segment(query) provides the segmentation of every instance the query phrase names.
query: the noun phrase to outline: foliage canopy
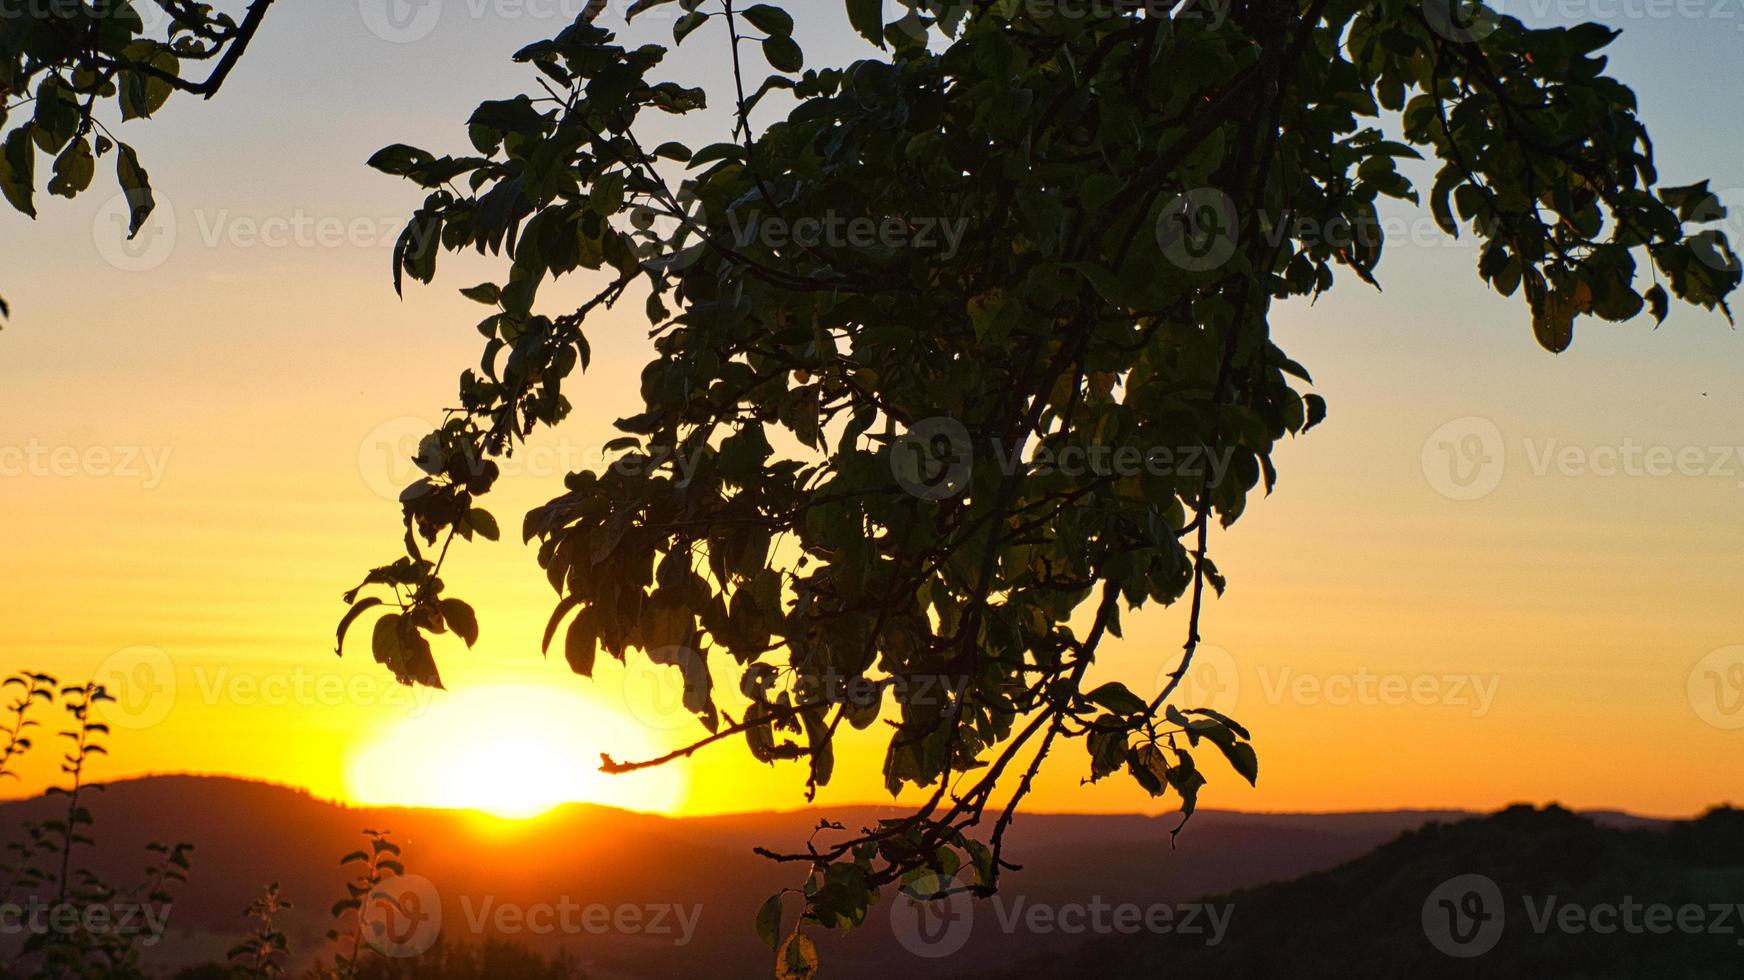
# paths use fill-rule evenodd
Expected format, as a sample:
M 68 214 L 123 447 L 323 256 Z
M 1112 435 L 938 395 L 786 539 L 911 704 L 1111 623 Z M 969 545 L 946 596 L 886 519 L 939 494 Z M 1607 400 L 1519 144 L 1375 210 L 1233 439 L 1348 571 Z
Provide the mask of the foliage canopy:
M 735 736 L 761 761 L 801 760 L 810 791 L 831 780 L 840 726 L 890 725 L 885 785 L 929 790 L 914 814 L 773 857 L 809 863 L 803 918 L 829 926 L 857 924 L 879 887 L 900 880 L 922 897 L 997 885 L 1005 830 L 1043 760 L 1061 740 L 1083 740 L 1093 781 L 1120 772 L 1190 813 L 1207 778 L 1193 751 L 1205 743 L 1251 782 L 1259 768 L 1247 731 L 1231 718 L 1171 701 L 1197 646 L 1206 586 L 1223 589 L 1207 540 L 1275 484 L 1272 447 L 1325 417 L 1305 371 L 1270 340 L 1272 305 L 1331 289 L 1340 271 L 1374 284 L 1382 249 L 1377 200 L 1421 197 L 1395 161 L 1430 156 L 1440 163 L 1427 203 L 1445 233 L 1480 238 L 1479 275 L 1505 295 L 1523 293 L 1539 343 L 1563 351 L 1579 316 L 1664 318 L 1671 297 L 1721 309 L 1739 274 L 1725 238 L 1684 224 L 1720 215 L 1705 185 L 1661 188 L 1632 92 L 1604 74 L 1607 27 L 1531 30 L 1516 20 L 1396 2 L 1237 2 L 1224 11 L 1144 5 L 919 4 L 888 25 L 878 3 L 848 2 L 850 20 L 883 54 L 843 67 L 808 67 L 781 8 L 679 0 L 674 45 L 717 39 L 732 52 L 733 133 L 713 145 L 644 144 L 645 113 L 694 113 L 719 94 L 658 80 L 664 47 L 627 48 L 586 19 L 515 56 L 538 71 L 544 94 L 483 103 L 468 122 L 473 153 L 450 157 L 396 144 L 370 162 L 430 190 L 399 246 L 395 273 L 430 282 L 443 250 L 506 255 L 505 279 L 464 291 L 487 306 L 482 364 L 461 378 L 461 407 L 421 447 L 425 477 L 403 495 L 408 553 L 365 583 L 392 586 L 398 610 L 377 621 L 375 653 L 406 682 L 440 683 L 427 638 L 449 615 L 429 546 L 496 530 L 475 505 L 520 439 L 568 414 L 564 385 L 588 363 L 588 320 L 639 285 L 658 355 L 642 370 L 642 410 L 620 420 L 611 464 L 567 477 L 564 493 L 526 516 L 523 529 L 559 598 L 548 629 L 577 673 L 591 674 L 598 655 L 645 656 L 684 673 L 687 706 L 709 732 L 677 755 Z M 1178 669 L 1159 693 L 1088 681 L 1098 645 L 1132 608 L 1186 599 L 1191 619 Z M 802 239 L 799 220 L 894 218 L 893 231 L 962 221 L 967 247 L 955 252 L 889 236 Z M 1104 447 L 1164 448 L 1228 466 L 1116 472 L 1035 464 Z M 540 287 L 577 269 L 605 272 L 610 285 L 573 313 L 540 313 Z M 777 91 L 793 102 L 785 117 L 757 131 L 751 112 Z M 737 715 L 722 708 L 712 682 L 737 676 Z M 784 965 L 803 974 L 808 951 L 793 938 L 780 948 Z M 989 835 L 971 835 L 1003 786 L 1008 792 Z M 767 939 L 778 940 L 779 897 L 763 917 Z M 455 620 L 469 643 L 477 627 L 468 608 Z M 1642 257 L 1656 282 L 1637 285 Z
M 149 177 L 135 150 L 113 134 L 101 120 L 102 108 L 113 105 L 122 121 L 152 117 L 176 91 L 214 97 L 249 44 L 274 0 L 253 0 L 240 21 L 208 4 L 185 0 L 0 0 L 0 132 L 15 114 L 25 116 L 0 142 L 0 195 L 19 212 L 35 218 L 38 171 L 48 170 L 47 192 L 70 199 L 92 186 L 99 160 L 114 151 L 116 182 L 128 202 L 130 236 L 136 235 L 156 205 Z M 8 305 L 0 298 L 0 320 L 9 315 Z M 204 78 L 187 76 L 189 70 L 204 70 Z

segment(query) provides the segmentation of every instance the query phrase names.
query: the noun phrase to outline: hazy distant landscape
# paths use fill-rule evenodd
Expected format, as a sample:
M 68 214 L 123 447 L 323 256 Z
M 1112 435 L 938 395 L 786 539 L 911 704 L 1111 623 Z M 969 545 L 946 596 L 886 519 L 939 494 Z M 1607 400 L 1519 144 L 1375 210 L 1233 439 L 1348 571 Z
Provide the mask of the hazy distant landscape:
M 1097 976 L 1155 976 L 1165 964 L 1196 965 L 1188 975 L 1266 976 L 1334 933 L 1367 950 L 1373 966 L 1452 969 L 1465 965 L 1433 950 L 1419 921 L 1420 906 L 1437 883 L 1458 873 L 1490 871 L 1506 882 L 1563 885 L 1580 893 L 1651 880 L 1669 891 L 1702 856 L 1701 840 L 1717 869 L 1705 889 L 1744 885 L 1744 838 L 1736 815 L 1711 817 L 1705 829 L 1611 813 L 1583 818 L 1525 810 L 1471 822 L 1474 815 L 1451 811 L 1303 815 L 1202 812 L 1171 850 L 1172 817 L 1031 814 L 1018 822 L 1012 836 L 1024 864 L 996 897 L 973 908 L 967 927 L 937 921 L 917 949 L 905 900 L 884 898 L 854 934 L 819 934 L 834 977 L 1063 975 L 1091 962 Z M 678 819 L 577 804 L 523 824 L 460 811 L 346 807 L 278 786 L 224 778 L 160 777 L 116 783 L 91 800 L 103 847 L 88 854 L 96 871 L 116 879 L 130 875 L 147 840 L 175 838 L 195 843 L 191 880 L 176 892 L 165 940 L 144 952 L 147 965 L 166 972 L 222 959 L 242 928 L 241 910 L 267 882 L 278 881 L 297 909 L 283 923 L 299 964 L 325 949 L 327 906 L 348 877 L 336 858 L 356 846 L 360 828 L 390 829 L 403 846 L 408 874 L 427 878 L 439 896 L 443 942 L 506 940 L 548 955 L 567 949 L 590 977 L 768 977 L 768 954 L 753 930 L 752 911 L 794 876 L 752 853 L 753 846 L 793 847 L 811 833 L 819 814 L 803 811 Z M 1114 927 L 1113 908 L 1181 907 L 1210 895 L 1216 911 L 1174 934 L 1097 935 Z M 1611 851 L 1625 841 L 1669 839 L 1681 835 L 1676 861 L 1640 847 L 1633 862 L 1615 863 Z M 49 817 L 54 800 L 0 804 L 0 826 Z M 862 808 L 830 812 L 852 827 L 894 811 Z M 1209 945 L 1209 924 L 1219 916 L 1228 933 Z M 572 905 L 568 933 L 555 912 Z

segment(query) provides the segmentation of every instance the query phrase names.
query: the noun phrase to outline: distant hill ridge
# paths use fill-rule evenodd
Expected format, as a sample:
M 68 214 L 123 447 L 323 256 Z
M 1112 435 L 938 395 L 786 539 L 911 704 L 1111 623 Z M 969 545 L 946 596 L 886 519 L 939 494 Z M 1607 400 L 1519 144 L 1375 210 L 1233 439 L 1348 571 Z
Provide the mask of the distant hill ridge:
M 441 896 L 444 936 L 469 940 L 497 934 L 481 918 L 480 909 L 559 902 L 698 908 L 694 934 L 681 946 L 673 936 L 517 933 L 505 937 L 549 951 L 567 947 L 601 977 L 768 977 L 769 953 L 757 942 L 751 921 L 761 901 L 782 887 L 798 886 L 804 869 L 773 864 L 751 854 L 752 845 L 797 846 L 824 814 L 853 827 L 893 811 L 873 806 L 702 817 L 668 817 L 575 803 L 527 823 L 503 822 L 464 811 L 351 806 L 272 784 L 208 776 L 160 776 L 116 782 L 91 798 L 99 847 L 81 852 L 95 870 L 122 882 L 137 874 L 148 841 L 194 842 L 192 879 L 177 895 L 167 940 L 150 957 L 164 967 L 220 959 L 242 930 L 241 910 L 266 882 L 278 881 L 298 909 L 287 928 L 294 949 L 309 955 L 321 950 L 328 906 L 344 892 L 339 856 L 357 848 L 363 827 L 391 829 L 404 848 L 408 871 L 428 878 Z M 1055 907 L 1096 899 L 1120 903 L 1174 902 L 1301 877 L 1357 858 L 1409 830 L 1471 816 L 1452 811 L 1328 814 L 1251 814 L 1202 810 L 1174 850 L 1168 844 L 1171 816 L 1027 814 L 1015 823 L 1007 852 L 1025 867 L 1004 882 L 1004 898 Z M 983 916 L 959 953 L 942 962 L 916 956 L 894 937 L 893 903 L 885 900 L 855 934 L 818 936 L 832 978 L 882 977 L 918 970 L 930 977 L 1014 966 L 1031 958 L 1066 952 L 1085 942 L 1083 934 L 1005 934 L 991 916 Z M 26 820 L 51 817 L 62 801 L 41 798 L 0 803 L 0 844 Z M 1663 828 L 1667 824 L 1615 813 L 1596 815 L 1605 826 Z
M 1744 975 L 1744 811 L 1721 807 L 1692 822 L 1601 822 L 1554 806 L 1539 810 L 1520 805 L 1489 817 L 1426 825 L 1347 863 L 1294 880 L 1227 892 L 1207 902 L 1232 909 L 1227 932 L 1215 946 L 1194 935 L 1134 935 L 1099 938 L 1065 956 L 1045 957 L 977 976 L 1002 980 L 1052 975 L 1059 969 L 1110 980 L 1164 976 L 1239 978 L 1573 978 L 1735 978 Z

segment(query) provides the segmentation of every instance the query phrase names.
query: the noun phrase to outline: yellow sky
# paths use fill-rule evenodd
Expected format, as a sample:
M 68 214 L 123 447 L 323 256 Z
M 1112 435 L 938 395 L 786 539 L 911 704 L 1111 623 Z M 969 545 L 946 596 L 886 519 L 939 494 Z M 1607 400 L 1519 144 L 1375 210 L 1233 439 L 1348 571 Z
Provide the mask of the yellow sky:
M 405 693 L 358 653 L 340 662 L 330 650 L 341 590 L 396 552 L 397 508 L 387 497 L 410 477 L 393 452 L 453 397 L 455 375 L 475 359 L 477 308 L 453 292 L 497 271 L 479 260 L 446 264 L 437 285 L 396 300 L 387 282 L 390 224 L 414 199 L 358 164 L 378 145 L 402 138 L 453 147 L 468 105 L 516 83 L 502 56 L 550 24 L 487 25 L 477 84 L 456 85 L 433 52 L 346 35 L 345 76 L 313 80 L 307 106 L 259 119 L 293 98 L 270 81 L 318 24 L 289 13 L 219 103 L 171 112 L 136 135 L 175 230 L 174 247 L 137 273 L 104 244 L 104 196 L 48 204 L 38 224 L 0 216 L 12 322 L 0 336 L 0 488 L 8 524 L 0 573 L 0 670 L 27 667 L 133 685 L 103 776 L 169 771 L 235 773 L 347 796 L 347 773 L 388 746 L 436 784 L 455 766 L 443 702 L 519 684 L 553 694 L 516 709 L 493 694 L 478 721 L 481 738 L 524 729 L 558 733 L 557 766 L 679 745 L 701 731 L 658 703 L 651 672 L 606 665 L 591 684 L 538 655 L 538 637 L 553 599 L 529 551 L 513 543 L 460 549 L 444 577 L 484 615 L 480 648 L 438 647 L 451 694 Z M 1232 590 L 1208 609 L 1201 695 L 1253 728 L 1262 764 L 1257 790 L 1214 768 L 1205 806 L 1273 810 L 1497 806 L 1521 799 L 1682 815 L 1735 796 L 1744 770 L 1744 654 L 1739 602 L 1744 502 L 1744 341 L 1720 319 L 1679 310 L 1664 327 L 1584 325 L 1571 352 L 1554 359 L 1535 348 L 1523 308 L 1482 291 L 1468 249 L 1401 243 L 1383 264 L 1386 294 L 1346 286 L 1338 296 L 1277 315 L 1281 343 L 1312 370 L 1333 411 L 1325 426 L 1279 453 L 1280 490 L 1212 544 Z M 630 412 L 646 334 L 629 303 L 592 331 L 596 364 L 576 393 L 574 422 L 537 442 L 490 505 L 508 529 L 612 436 L 608 420 Z M 761 768 L 730 743 L 712 748 L 645 790 L 606 789 L 578 775 L 562 795 L 695 813 L 800 806 L 803 770 Z M 1106 648 L 1100 674 L 1151 691 L 1180 645 L 1180 611 L 1149 610 Z M 1717 173 L 1716 187 L 1744 186 L 1744 170 L 1679 110 L 1674 91 L 1645 87 L 1647 117 L 1664 108 L 1668 180 Z M 1123 779 L 1081 788 L 1088 763 L 1076 742 L 1058 753 L 1032 799 L 1037 809 L 1103 811 L 1154 807 Z M 821 803 L 880 801 L 879 746 L 854 734 Z M 1442 442 L 1505 460 L 1482 497 L 1448 468 Z M 1652 467 L 1650 450 L 1702 452 L 1702 467 Z M 53 755 L 37 753 L 20 788 L 35 792 L 53 775 Z M 1607 475 L 1607 452 L 1640 452 L 1641 467 Z M 1642 62 L 1672 38 L 1649 27 L 1632 56 Z M 185 126 L 212 126 L 192 144 L 170 135 Z M 403 94 L 427 82 L 430 95 L 408 111 Z M 320 226 L 347 228 L 338 244 L 317 240 Z

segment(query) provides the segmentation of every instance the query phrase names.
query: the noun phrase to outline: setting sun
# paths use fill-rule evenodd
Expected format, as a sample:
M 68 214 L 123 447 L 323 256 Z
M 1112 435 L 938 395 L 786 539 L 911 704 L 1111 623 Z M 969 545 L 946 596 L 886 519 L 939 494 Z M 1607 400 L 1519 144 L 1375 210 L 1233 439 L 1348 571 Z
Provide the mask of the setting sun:
M 680 807 L 686 794 L 683 772 L 665 768 L 613 778 L 598 771 L 601 751 L 643 754 L 652 747 L 638 724 L 606 706 L 571 693 L 530 686 L 495 686 L 457 692 L 432 702 L 428 710 L 391 725 L 347 760 L 347 795 L 357 803 L 472 809 L 506 818 L 531 819 L 567 802 L 588 802 L 635 810 L 670 812 Z

